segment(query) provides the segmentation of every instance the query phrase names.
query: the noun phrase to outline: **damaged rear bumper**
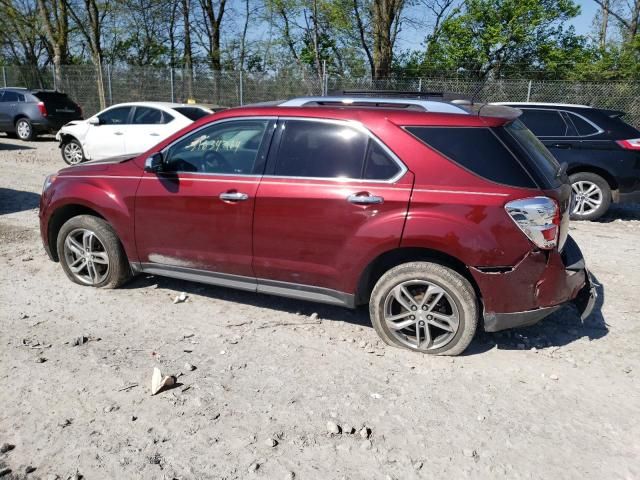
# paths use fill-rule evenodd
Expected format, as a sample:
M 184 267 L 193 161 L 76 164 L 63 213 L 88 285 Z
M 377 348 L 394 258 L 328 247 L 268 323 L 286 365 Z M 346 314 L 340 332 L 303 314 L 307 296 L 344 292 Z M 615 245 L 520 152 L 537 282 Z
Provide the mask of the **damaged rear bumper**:
M 587 269 L 581 252 L 575 241 L 569 237 L 562 253 L 556 251 L 548 252 L 530 252 L 514 268 L 500 269 L 471 269 L 482 295 L 484 307 L 484 331 L 493 332 L 511 328 L 533 325 L 571 301 L 578 310 L 582 319 L 586 318 L 593 310 L 597 296 L 593 281 Z

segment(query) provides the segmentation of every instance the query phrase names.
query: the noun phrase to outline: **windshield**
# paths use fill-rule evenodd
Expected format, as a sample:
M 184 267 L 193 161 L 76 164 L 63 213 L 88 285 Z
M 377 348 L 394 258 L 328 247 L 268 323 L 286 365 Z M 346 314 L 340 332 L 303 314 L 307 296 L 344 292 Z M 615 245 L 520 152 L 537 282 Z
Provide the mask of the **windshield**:
M 503 130 L 510 135 L 500 135 L 510 147 L 517 146 L 526 155 L 540 175 L 543 175 L 549 186 L 554 186 L 558 184 L 558 177 L 560 165 L 556 159 L 536 136 L 519 120 L 515 120 L 505 126 Z

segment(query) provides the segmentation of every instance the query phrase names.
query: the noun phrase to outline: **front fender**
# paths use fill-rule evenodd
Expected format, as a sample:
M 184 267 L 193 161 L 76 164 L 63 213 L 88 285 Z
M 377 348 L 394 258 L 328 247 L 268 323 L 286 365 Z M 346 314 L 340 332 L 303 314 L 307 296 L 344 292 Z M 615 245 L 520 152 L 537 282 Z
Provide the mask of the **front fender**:
M 53 222 L 61 219 L 55 215 L 65 216 L 65 212 L 73 211 L 72 207 L 77 206 L 94 212 L 103 218 L 112 226 L 123 246 L 130 262 L 138 262 L 134 234 L 134 213 L 135 195 L 140 179 L 135 177 L 84 177 L 80 182 L 78 178 L 61 176 L 57 178 L 47 195 L 46 203 L 43 207 L 41 223 L 48 231 Z

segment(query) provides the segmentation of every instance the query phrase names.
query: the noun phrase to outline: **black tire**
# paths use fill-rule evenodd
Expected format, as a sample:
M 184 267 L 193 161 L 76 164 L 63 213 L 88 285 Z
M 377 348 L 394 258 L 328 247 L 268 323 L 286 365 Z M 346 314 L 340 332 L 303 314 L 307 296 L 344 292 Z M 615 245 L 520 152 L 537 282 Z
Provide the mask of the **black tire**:
M 36 134 L 30 121 L 28 118 L 21 118 L 16 121 L 15 126 L 15 131 L 17 136 L 20 140 L 27 141 L 35 140 Z
M 572 187 L 572 194 L 574 198 L 572 203 L 573 207 L 570 216 L 572 220 L 595 220 L 603 216 L 608 210 L 612 200 L 611 189 L 607 181 L 599 175 L 589 172 L 578 172 L 568 176 Z M 592 199 L 593 202 L 599 200 L 599 205 L 595 208 L 592 203 L 582 202 L 583 208 L 578 197 L 580 191 L 584 190 L 589 185 L 595 186 L 596 190 L 590 195 L 595 195 Z
M 79 215 L 68 220 L 61 228 L 58 234 L 56 245 L 59 260 L 66 274 L 70 280 L 81 285 L 110 289 L 116 288 L 122 285 L 131 278 L 132 274 L 129 263 L 121 243 L 111 226 L 101 218 L 89 215 Z M 93 233 L 103 248 L 101 251 L 107 254 L 107 267 L 103 278 L 94 283 L 88 283 L 80 279 L 71 269 L 69 265 L 69 258 L 65 253 L 65 242 L 68 236 L 82 230 L 86 230 Z
M 459 355 L 468 347 L 474 336 L 477 328 L 479 311 L 475 292 L 469 281 L 454 270 L 439 264 L 428 262 L 410 262 L 395 267 L 386 272 L 377 282 L 372 292 L 369 304 L 370 316 L 374 327 L 381 339 L 390 345 L 430 354 L 439 355 Z M 447 295 L 445 299 L 447 303 L 453 302 L 457 311 L 458 320 L 457 331 L 447 334 L 450 339 L 444 344 L 435 348 L 419 348 L 403 343 L 389 327 L 385 319 L 385 310 L 388 299 L 394 289 L 404 282 L 420 281 L 427 282 L 440 289 Z M 425 326 L 423 321 L 423 328 L 430 328 L 429 324 Z M 431 341 L 434 346 L 437 341 Z
M 82 147 L 79 141 L 74 138 L 69 138 L 62 143 L 60 147 L 61 154 L 63 159 L 67 164 L 71 165 L 75 165 L 80 163 L 86 160 L 83 151 Z

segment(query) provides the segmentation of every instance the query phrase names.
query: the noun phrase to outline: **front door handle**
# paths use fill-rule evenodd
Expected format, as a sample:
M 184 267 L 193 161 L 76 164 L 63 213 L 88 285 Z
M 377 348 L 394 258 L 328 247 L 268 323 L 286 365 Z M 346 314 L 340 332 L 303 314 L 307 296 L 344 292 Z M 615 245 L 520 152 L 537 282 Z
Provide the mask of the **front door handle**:
M 224 192 L 219 195 L 219 198 L 224 201 L 231 202 L 246 201 L 249 197 L 249 195 L 245 193 L 233 191 L 228 191 L 230 192 Z
M 123 135 L 123 132 L 114 132 L 114 135 L 119 135 L 117 136 Z
M 159 136 L 159 134 L 157 133 L 150 133 L 150 136 Z
M 361 192 L 347 196 L 347 201 L 357 205 L 362 205 L 381 204 L 384 202 L 384 198 L 380 196 L 371 195 L 367 192 Z
M 571 146 L 571 144 L 567 143 L 555 143 L 551 145 L 552 148 L 565 149 L 569 149 Z

